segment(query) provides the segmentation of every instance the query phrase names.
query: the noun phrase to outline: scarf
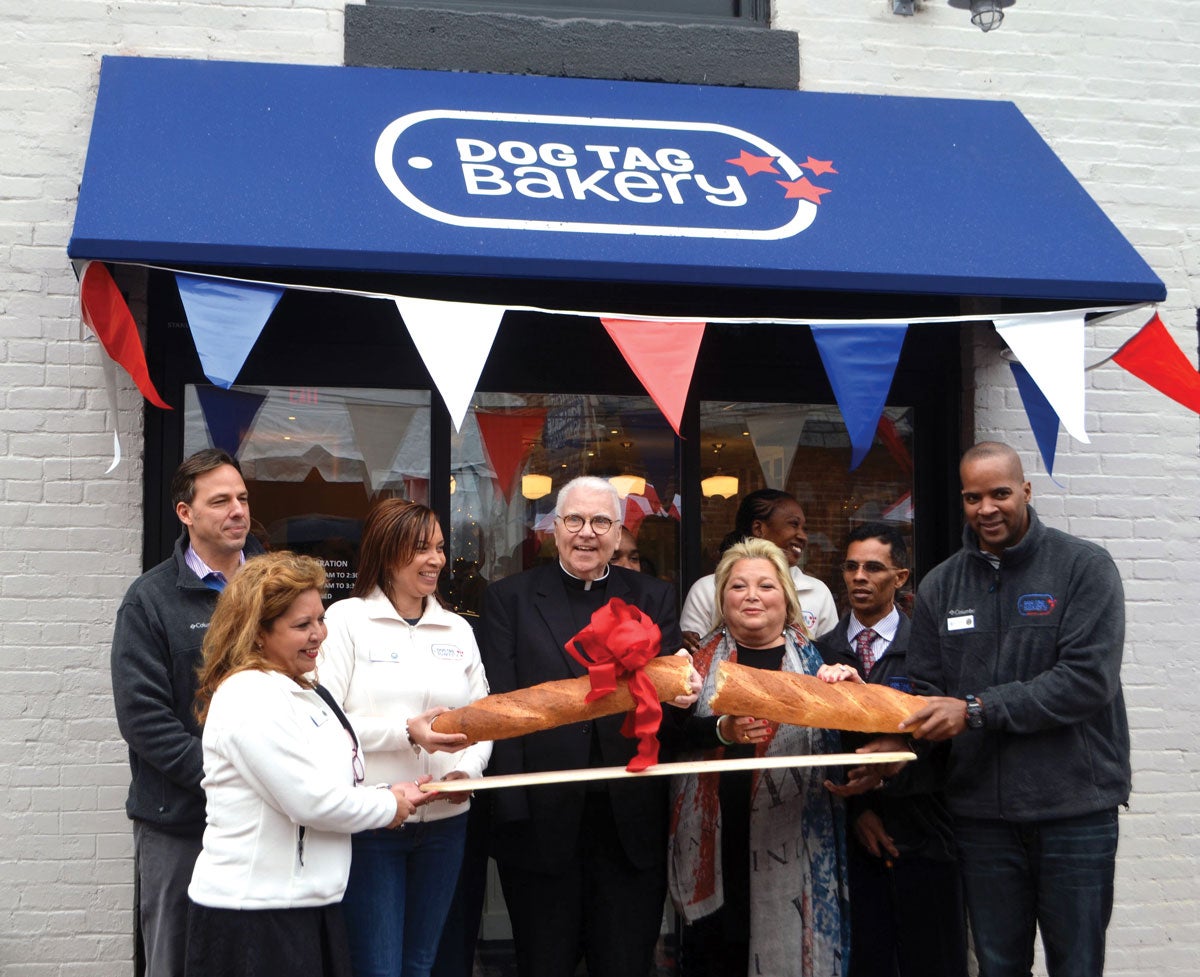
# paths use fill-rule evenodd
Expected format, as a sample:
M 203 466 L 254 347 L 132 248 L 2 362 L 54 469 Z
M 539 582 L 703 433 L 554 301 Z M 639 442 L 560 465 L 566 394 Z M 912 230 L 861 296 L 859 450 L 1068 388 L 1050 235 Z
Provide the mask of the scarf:
M 720 773 L 691 775 L 671 778 L 672 809 L 669 858 L 669 887 L 675 907 L 689 924 L 714 912 L 723 905 L 721 845 L 749 844 L 750 872 L 750 973 L 778 977 L 844 977 L 849 958 L 849 916 L 845 856 L 844 805 L 823 788 L 827 767 L 758 770 L 753 777 L 749 839 L 723 837 L 718 791 Z M 780 724 L 771 739 L 757 748 L 759 757 L 839 752 L 840 738 L 838 732 Z M 708 705 L 715 691 L 715 664 L 736 658 L 736 644 L 724 629 L 715 632 L 694 657 L 696 667 L 705 677 L 695 715 L 712 716 Z M 822 661 L 803 631 L 787 629 L 782 671 L 814 675 Z M 689 759 L 720 759 L 725 750 L 718 748 L 694 753 Z

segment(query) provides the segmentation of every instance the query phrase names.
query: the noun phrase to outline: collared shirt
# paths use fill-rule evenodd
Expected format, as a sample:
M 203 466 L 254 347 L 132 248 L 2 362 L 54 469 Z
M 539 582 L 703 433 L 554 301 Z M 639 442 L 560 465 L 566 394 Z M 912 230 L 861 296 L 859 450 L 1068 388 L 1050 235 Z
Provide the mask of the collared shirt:
M 900 613 L 894 603 L 889 613 L 871 627 L 876 632 L 876 636 L 872 643 L 872 650 L 876 663 L 887 653 L 893 641 L 900 624 Z M 856 647 L 856 636 L 868 626 L 862 624 L 852 612 L 847 629 L 847 639 L 852 650 Z
M 184 555 L 185 563 L 207 587 L 219 592 L 224 590 L 228 582 L 226 576 L 223 572 L 214 570 L 207 565 L 189 543 Z M 239 555 L 239 566 L 245 562 L 245 554 L 243 550 Z
M 610 573 L 610 566 L 606 563 L 603 574 L 596 578 L 590 579 L 580 578 L 568 570 L 560 558 L 559 565 L 561 570 L 571 581 L 577 581 L 582 590 L 586 591 L 591 590 L 594 585 L 602 581 L 606 581 Z

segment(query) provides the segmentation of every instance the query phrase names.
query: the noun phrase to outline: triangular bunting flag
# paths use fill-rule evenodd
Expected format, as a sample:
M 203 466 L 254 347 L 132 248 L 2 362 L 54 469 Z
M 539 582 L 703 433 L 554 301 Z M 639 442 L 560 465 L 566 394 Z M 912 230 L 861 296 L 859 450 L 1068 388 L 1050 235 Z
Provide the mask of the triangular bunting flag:
M 258 413 L 266 399 L 265 395 L 242 391 L 235 391 L 198 385 L 196 391 L 212 445 L 237 458 L 243 442 L 253 427 Z
M 785 415 L 766 413 L 747 415 L 745 421 L 768 488 L 786 491 L 788 478 L 807 416 L 807 410 L 791 410 Z
M 898 432 L 894 421 L 884 413 L 880 418 L 877 430 L 878 436 L 888 450 L 889 453 L 905 475 L 911 476 L 914 470 L 912 456 L 907 446 Z
M 639 533 L 641 524 L 651 512 L 651 503 L 647 498 L 631 494 L 626 497 L 622 520 L 622 524 L 636 539 Z
M 1021 363 L 1011 362 L 1010 366 L 1037 444 L 1048 475 L 1052 478 L 1056 451 L 1056 444 L 1060 421 L 1052 406 Z
M 907 324 L 875 323 L 849 323 L 832 325 L 814 325 L 810 327 L 853 446 L 850 470 L 856 469 L 870 450 L 890 389 L 907 329 Z
M 523 408 L 515 411 L 475 411 L 475 418 L 479 428 L 481 440 L 497 482 L 507 502 L 511 502 L 517 474 L 534 443 L 541 439 L 546 417 L 546 409 Z
M 168 410 L 173 409 L 162 400 L 149 376 L 144 350 L 132 314 L 106 266 L 97 260 L 85 264 L 80 281 L 80 303 L 82 319 L 97 337 L 111 359 L 125 369 L 144 397 L 157 407 Z
M 283 288 L 266 285 L 243 283 L 176 272 L 176 283 L 184 308 L 189 328 L 205 374 L 214 385 L 227 389 L 233 385 L 249 354 L 283 294 Z
M 448 409 L 456 431 L 460 430 L 505 310 L 504 306 L 498 306 L 396 297 L 395 303 L 432 379 Z
M 602 323 L 622 353 L 628 364 L 678 435 L 685 403 L 705 325 L 703 321 L 658 322 L 612 318 L 601 318 Z
M 1007 318 L 995 322 L 995 328 L 1030 375 L 1070 435 L 1080 442 L 1090 443 L 1084 425 L 1085 394 L 1084 367 L 1084 313 L 1077 310 Z
M 1196 412 L 1200 412 L 1200 374 L 1184 352 L 1177 345 L 1157 313 L 1111 358 L 1124 369 L 1172 399 Z
M 391 477 L 395 458 L 418 408 L 411 406 L 388 404 L 357 403 L 347 401 L 346 408 L 354 433 L 356 444 L 363 457 L 366 483 L 369 492 L 373 494 Z

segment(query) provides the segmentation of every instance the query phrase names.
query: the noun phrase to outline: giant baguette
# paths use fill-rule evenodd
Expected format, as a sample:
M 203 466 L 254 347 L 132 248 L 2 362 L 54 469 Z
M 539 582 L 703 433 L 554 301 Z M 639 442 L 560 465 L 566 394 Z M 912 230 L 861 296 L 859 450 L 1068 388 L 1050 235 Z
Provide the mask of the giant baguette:
M 719 662 L 715 679 L 715 693 L 710 703 L 713 714 L 746 716 L 795 725 L 862 732 L 898 732 L 899 722 L 926 703 L 919 697 L 906 694 L 885 686 L 847 682 L 827 683 L 814 676 L 756 669 L 730 662 Z
M 551 681 L 512 692 L 489 695 L 467 706 L 436 716 L 431 725 L 438 733 L 465 733 L 471 742 L 510 738 L 567 724 L 628 711 L 636 706 L 625 680 L 618 680 L 615 692 L 588 703 L 584 700 L 591 688 L 589 678 L 585 676 L 573 679 Z M 659 701 L 667 701 L 692 692 L 689 683 L 690 659 L 685 656 L 672 655 L 653 659 L 644 666 L 644 672 L 654 683 Z

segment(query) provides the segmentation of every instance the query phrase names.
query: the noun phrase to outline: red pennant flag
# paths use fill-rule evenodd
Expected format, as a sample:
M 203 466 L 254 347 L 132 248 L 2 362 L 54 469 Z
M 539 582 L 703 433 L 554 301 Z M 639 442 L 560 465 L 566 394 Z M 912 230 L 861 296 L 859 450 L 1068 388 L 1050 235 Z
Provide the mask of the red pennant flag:
M 656 322 L 637 320 L 602 318 L 602 323 L 622 353 L 628 364 L 678 435 L 683 411 L 705 325 L 703 321 Z
M 541 438 L 545 424 L 546 409 L 519 409 L 511 411 L 476 411 L 475 415 L 484 448 L 506 502 L 511 502 L 517 472 L 529 455 L 534 443 Z
M 111 359 L 125 369 L 145 398 L 157 407 L 167 410 L 173 409 L 162 400 L 150 378 L 143 348 L 132 314 L 106 266 L 97 260 L 86 265 L 81 281 L 80 290 L 81 313 L 84 322 L 95 334 Z
M 1184 352 L 1178 346 L 1156 313 L 1145 325 L 1115 353 L 1112 359 L 1124 369 L 1172 399 L 1200 414 L 1200 374 Z

